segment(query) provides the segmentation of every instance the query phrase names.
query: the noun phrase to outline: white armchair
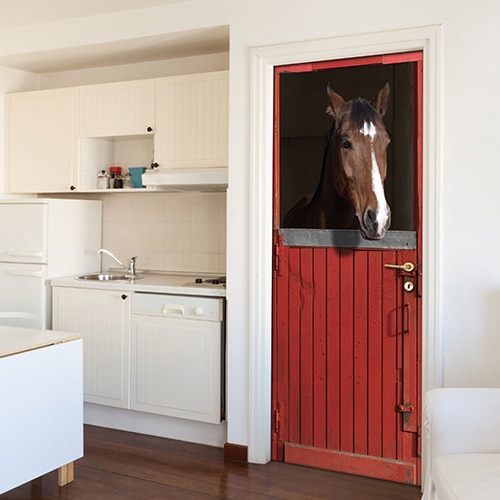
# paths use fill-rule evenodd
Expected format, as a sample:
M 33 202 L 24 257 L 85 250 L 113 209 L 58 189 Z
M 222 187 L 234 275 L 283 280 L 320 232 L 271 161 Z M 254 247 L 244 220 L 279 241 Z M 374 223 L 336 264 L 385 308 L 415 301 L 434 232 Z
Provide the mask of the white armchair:
M 425 397 L 423 418 L 427 433 L 426 438 L 426 476 L 423 500 L 443 500 L 454 499 L 479 500 L 500 499 L 500 388 L 444 388 L 430 390 Z

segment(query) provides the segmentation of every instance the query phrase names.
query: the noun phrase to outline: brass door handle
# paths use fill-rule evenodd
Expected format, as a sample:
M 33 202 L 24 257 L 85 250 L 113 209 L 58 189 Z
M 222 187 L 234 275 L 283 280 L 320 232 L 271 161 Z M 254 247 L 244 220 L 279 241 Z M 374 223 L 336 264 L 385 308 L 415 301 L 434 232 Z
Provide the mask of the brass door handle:
M 389 268 L 401 270 L 408 272 L 412 272 L 415 268 L 414 264 L 410 262 L 405 263 L 401 265 L 393 264 L 385 264 L 384 267 Z

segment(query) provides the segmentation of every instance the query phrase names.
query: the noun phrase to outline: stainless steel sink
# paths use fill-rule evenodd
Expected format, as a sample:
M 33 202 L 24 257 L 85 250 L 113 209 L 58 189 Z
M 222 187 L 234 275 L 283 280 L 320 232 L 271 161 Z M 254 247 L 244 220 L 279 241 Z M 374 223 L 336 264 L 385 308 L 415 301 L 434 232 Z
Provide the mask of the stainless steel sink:
M 79 276 L 78 279 L 82 280 L 101 281 L 132 281 L 136 279 L 140 279 L 144 277 L 141 275 L 118 274 L 108 273 L 97 273 L 95 274 L 91 274 Z

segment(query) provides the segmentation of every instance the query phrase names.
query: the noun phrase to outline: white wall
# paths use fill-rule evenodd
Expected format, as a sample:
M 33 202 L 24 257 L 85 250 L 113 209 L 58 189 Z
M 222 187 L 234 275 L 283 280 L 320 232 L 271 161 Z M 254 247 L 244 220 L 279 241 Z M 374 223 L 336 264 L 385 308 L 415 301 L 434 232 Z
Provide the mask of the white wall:
M 336 46 L 336 38 L 363 33 L 379 33 L 429 25 L 442 25 L 441 99 L 436 105 L 440 121 L 435 124 L 440 156 L 437 165 L 436 207 L 426 208 L 427 224 L 437 229 L 430 236 L 436 252 L 428 257 L 434 260 L 433 276 L 435 303 L 428 306 L 438 308 L 439 320 L 423 333 L 442 340 L 443 359 L 423 361 L 442 364 L 442 383 L 447 386 L 500 385 L 500 338 L 498 326 L 500 318 L 500 266 L 496 265 L 500 236 L 496 213 L 500 172 L 497 156 L 499 103 L 496 92 L 500 75 L 496 52 L 500 39 L 497 23 L 500 16 L 500 3 L 496 0 L 423 0 L 411 3 L 398 0 L 354 0 L 350 2 L 335 0 L 252 0 L 198 0 L 191 2 L 141 11 L 141 16 L 126 14 L 103 16 L 90 22 L 83 20 L 46 27 L 41 26 L 0 32 L 1 54 L 18 53 L 176 31 L 220 24 L 230 24 L 230 173 L 227 210 L 228 224 L 227 260 L 228 284 L 229 385 L 228 390 L 228 441 L 237 444 L 250 444 L 250 457 L 256 461 L 265 460 L 267 451 L 255 451 L 255 442 L 249 440 L 249 429 L 257 415 L 249 404 L 249 388 L 254 387 L 249 378 L 249 351 L 258 324 L 268 328 L 269 310 L 264 308 L 262 318 L 249 318 L 250 286 L 256 277 L 254 265 L 250 202 L 257 198 L 250 192 L 251 156 L 254 140 L 250 135 L 254 97 L 251 93 L 250 48 L 320 39 L 331 39 L 332 51 Z M 263 303 L 270 303 L 270 296 L 264 296 Z

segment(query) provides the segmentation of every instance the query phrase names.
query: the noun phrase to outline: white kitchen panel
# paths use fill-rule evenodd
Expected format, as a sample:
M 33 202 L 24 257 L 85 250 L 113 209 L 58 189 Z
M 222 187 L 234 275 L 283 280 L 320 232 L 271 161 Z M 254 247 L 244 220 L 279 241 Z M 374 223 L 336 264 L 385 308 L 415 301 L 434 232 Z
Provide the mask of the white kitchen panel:
M 161 169 L 168 168 L 218 167 L 228 165 L 228 71 L 221 71 L 194 75 L 186 75 L 161 78 L 156 80 L 156 113 L 155 158 Z
M 48 285 L 46 281 L 46 265 L 40 264 L 4 263 L 0 261 L 0 303 L 2 311 L 19 312 L 24 312 L 38 315 L 43 318 L 44 325 L 47 325 L 47 317 L 50 311 L 47 305 L 47 296 L 49 293 Z M 23 326 L 28 327 L 33 326 L 31 322 L 27 320 L 15 320 L 1 319 L 0 324 L 10 326 Z
M 62 331 L 79 333 L 83 339 L 84 379 L 84 401 L 123 408 L 129 408 L 129 304 L 128 295 L 118 291 L 74 288 L 64 288 L 54 287 L 53 292 L 53 328 Z
M 78 92 L 76 88 L 66 88 L 27 92 L 6 95 L 6 159 L 8 186 L 10 193 L 48 193 L 69 191 L 76 184 L 77 160 Z
M 48 280 L 52 278 L 99 271 L 100 266 L 100 257 L 97 252 L 101 246 L 102 208 L 101 202 L 93 200 L 71 200 L 40 198 L 0 199 L 0 311 L 35 313 L 43 318 L 45 328 L 51 328 L 51 298 Z
M 82 341 L 77 339 L 0 358 L 0 400 L 2 404 L 0 415 L 0 462 L 1 466 L 0 481 L 0 494 L 80 458 L 83 454 L 82 354 Z M 18 334 L 23 335 L 23 329 Z
M 19 262 L 42 263 L 47 262 L 47 241 L 45 228 L 48 217 L 48 205 L 40 203 L 5 203 L 0 205 L 0 261 L 15 262 Z
M 80 137 L 116 136 L 143 134 L 153 134 L 155 125 L 155 79 L 142 80 L 82 86 L 80 90 Z
M 99 271 L 100 266 L 100 257 L 97 252 L 101 246 L 102 202 L 94 200 L 73 200 L 38 198 L 29 198 L 17 200 L 0 200 L 0 262 L 39 263 L 47 263 L 47 277 L 51 277 Z
M 220 423 L 221 417 L 221 323 L 194 320 L 132 315 L 131 342 L 131 409 L 211 423 Z

